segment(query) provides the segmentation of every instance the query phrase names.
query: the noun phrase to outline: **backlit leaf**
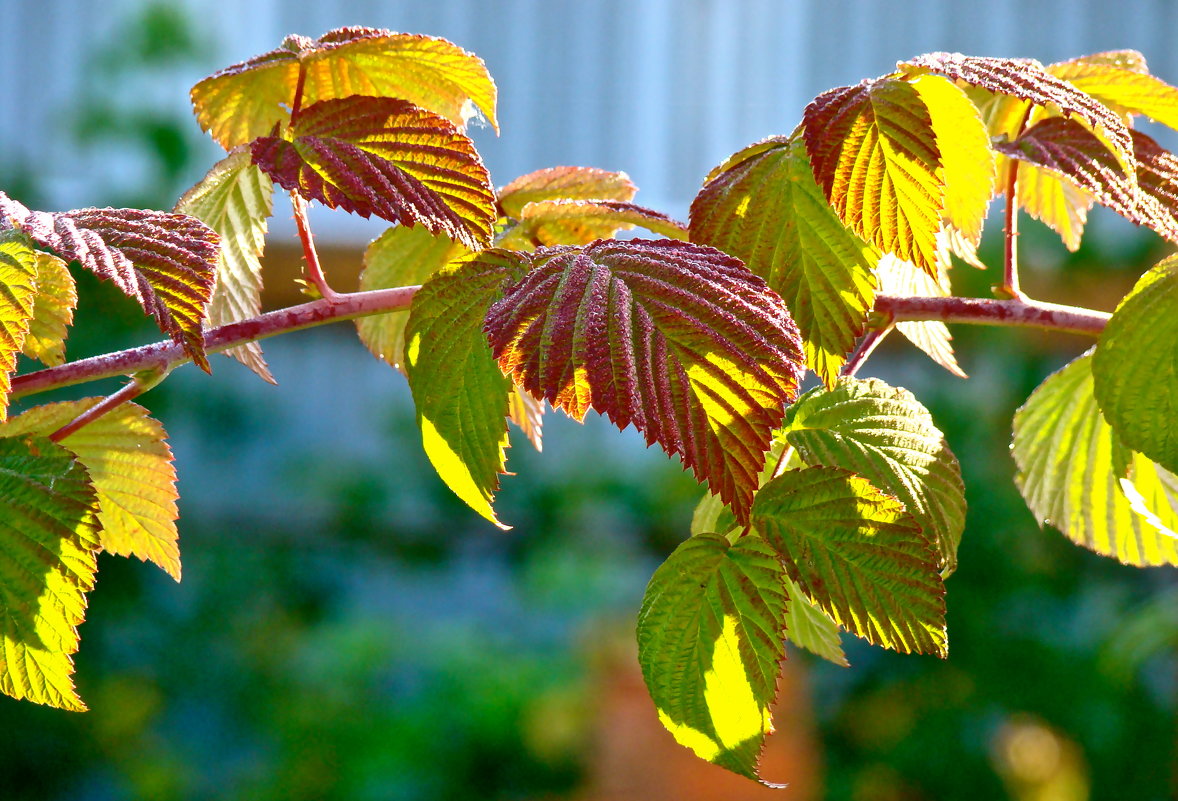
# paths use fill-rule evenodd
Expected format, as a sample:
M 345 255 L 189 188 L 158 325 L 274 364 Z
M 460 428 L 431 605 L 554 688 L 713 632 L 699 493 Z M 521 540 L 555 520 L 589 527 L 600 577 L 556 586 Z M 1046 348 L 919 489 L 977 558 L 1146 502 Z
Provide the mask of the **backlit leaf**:
M 842 224 L 814 180 L 804 145 L 800 141 L 777 137 L 751 146 L 737 153 L 713 173 L 691 206 L 691 235 L 694 242 L 711 245 L 743 260 L 750 270 L 763 278 L 782 298 L 797 323 L 803 339 L 806 362 L 827 384 L 833 383 L 856 340 L 863 332 L 875 293 L 874 267 L 880 252 Z
M 16 366 L 17 357 L 22 351 L 34 312 L 38 266 L 38 256 L 27 237 L 15 231 L 0 231 L 0 422 L 7 418 L 8 394 L 11 387 L 11 374 Z
M 84 620 L 87 592 L 93 588 L 96 567 L 97 537 L 97 498 L 84 469 L 67 450 L 44 438 L 0 439 L 0 691 L 9 696 L 74 711 L 86 710 L 73 685 L 73 655 L 78 649 L 77 626 Z
M 631 202 L 638 190 L 626 173 L 609 171 L 593 168 L 564 166 L 539 170 L 519 177 L 498 191 L 499 205 L 508 217 L 519 219 L 524 207 L 529 203 L 553 200 L 604 200 L 622 202 Z
M 863 477 L 837 467 L 811 467 L 787 471 L 761 488 L 753 508 L 753 522 L 783 558 L 787 572 L 806 595 L 845 629 L 875 644 L 902 652 L 947 654 L 944 591 L 934 547 L 901 502 L 881 492 Z
M 32 317 L 22 351 L 29 358 L 37 359 L 50 366 L 61 365 L 65 360 L 65 341 L 77 302 L 76 284 L 64 261 L 48 253 L 38 252 L 37 260 L 36 296 L 34 302 Z
M 517 224 L 507 230 L 497 244 L 502 247 L 528 251 L 539 246 L 568 245 L 585 245 L 597 239 L 613 238 L 619 231 L 641 226 L 654 233 L 673 239 L 687 239 L 688 233 L 686 226 L 661 213 L 631 203 L 612 201 L 555 199 L 528 203 L 521 211 Z
M 660 719 L 679 743 L 693 750 L 700 758 L 759 781 L 758 764 L 766 735 L 772 731 L 770 707 L 775 699 L 779 663 L 784 657 L 783 632 L 787 599 L 783 585 L 784 572 L 775 551 L 759 536 L 744 536 L 731 546 L 727 538 L 712 533 L 695 536 L 681 544 L 655 572 L 647 588 L 638 620 L 637 634 L 640 666 Z
M 137 301 L 155 319 L 161 330 L 182 346 L 195 363 L 208 372 L 209 367 L 203 344 L 203 324 L 214 281 L 220 241 L 216 233 L 202 222 L 188 215 L 131 209 L 95 208 L 56 213 L 33 211 L 19 223 L 19 228 L 38 244 L 114 283 L 120 290 Z
M 517 426 L 537 451 L 542 451 L 543 418 L 545 406 L 544 401 L 535 398 L 519 387 L 513 387 L 509 400 L 508 419 Z
M 975 248 L 980 241 L 983 223 L 994 188 L 996 175 L 995 159 L 988 133 L 976 107 L 963 90 L 944 78 L 934 75 L 925 75 L 911 81 L 927 108 L 941 159 L 941 177 L 945 188 L 944 205 L 944 221 L 955 228 Z
M 1145 215 L 1160 222 L 1155 229 L 1178 230 L 1178 156 L 1162 148 L 1151 138 L 1136 131 L 1132 132 L 1137 161 L 1138 203 Z
M 901 70 L 911 73 L 932 72 L 997 93 L 1011 96 L 1068 116 L 1076 116 L 1098 132 L 1105 143 L 1110 146 L 1119 164 L 1132 175 L 1135 167 L 1129 130 L 1116 112 L 1068 82 L 1049 73 L 1039 62 L 1032 59 L 1010 59 L 966 56 L 959 53 L 935 52 L 898 64 Z
M 785 579 L 786 592 L 790 600 L 786 612 L 786 636 L 793 644 L 836 665 L 848 668 L 850 664 L 841 645 L 840 626 L 832 617 L 806 595 L 787 575 Z
M 1141 566 L 1165 564 L 1178 565 L 1178 538 L 1159 527 L 1162 514 L 1173 524 L 1173 495 L 1166 488 L 1175 486 L 1175 476 L 1124 446 L 1101 414 L 1093 394 L 1092 354 L 1091 350 L 1047 378 L 1015 414 L 1012 453 L 1019 470 L 1015 480 L 1029 508 L 1039 522 L 1052 525 L 1079 545 L 1127 564 Z M 1135 508 L 1138 497 L 1156 505 L 1152 510 Z M 1134 499 L 1125 494 L 1124 481 L 1132 485 Z
M 877 266 L 881 294 L 906 297 L 946 297 L 952 295 L 944 261 L 948 260 L 946 253 L 939 268 L 940 280 L 934 280 L 924 271 L 889 254 L 884 255 Z M 896 329 L 937 363 L 953 374 L 963 378 L 967 377 L 958 364 L 951 343 L 952 337 L 947 326 L 943 322 L 935 320 L 897 322 Z
M 508 251 L 487 250 L 467 262 L 446 266 L 431 276 L 414 297 L 405 335 L 407 343 L 405 368 L 412 391 L 425 452 L 441 478 L 470 507 L 501 528 L 508 528 L 498 521 L 491 504 L 499 483 L 498 476 L 504 472 L 509 400 L 513 388 L 511 380 L 503 375 L 491 354 L 483 329 L 484 319 L 491 304 L 503 296 L 504 287 L 519 278 L 526 266 L 521 257 Z
M 208 308 L 209 326 L 218 326 L 251 318 L 260 313 L 262 280 L 260 260 L 264 249 L 268 218 L 273 212 L 273 183 L 251 161 L 248 149 L 238 148 L 215 165 L 202 180 L 182 196 L 174 211 L 193 216 L 210 226 L 222 238 L 216 283 Z M 265 363 L 259 342 L 253 342 L 224 352 L 243 363 L 266 381 L 275 383 Z
M 421 224 L 432 233 L 443 234 L 476 251 L 490 242 L 495 215 L 495 197 L 486 170 L 472 142 L 444 118 L 400 100 L 355 96 L 307 106 L 292 127 L 293 141 L 275 135 L 258 138 L 251 145 L 254 163 L 283 187 L 332 208 L 340 208 L 367 218 L 373 214 L 390 222 L 411 226 Z
M 482 60 L 443 39 L 368 28 L 338 28 L 313 41 L 303 36 L 289 36 L 282 47 L 227 68 L 199 82 L 190 93 L 200 126 L 227 150 L 269 133 L 275 125 L 289 119 L 301 66 L 306 71 L 301 107 L 323 101 L 361 95 L 402 99 L 439 114 L 461 129 L 477 107 L 498 131 L 495 112 L 497 90 Z
M 965 521 L 965 497 L 958 463 L 926 408 L 907 390 L 892 387 L 877 379 L 842 378 L 833 390 L 815 389 L 805 394 L 789 409 L 783 429 L 785 440 L 795 447 L 806 464 L 841 468 L 860 474 L 880 489 L 899 498 L 940 554 L 941 568 L 946 576 L 955 569 L 957 549 Z
M 1011 161 L 1011 165 L 1019 164 L 1017 191 L 1017 201 L 1019 206 L 1059 234 L 1065 246 L 1073 252 L 1079 248 L 1089 212 L 1095 202 L 1093 197 L 1076 186 L 1073 182 L 1045 169 L 1041 169 L 1031 164 Z
M 433 234 L 423 227 L 395 226 L 370 243 L 365 252 L 363 271 L 360 278 L 360 290 L 364 291 L 422 284 L 441 268 L 471 254 L 469 249 L 445 236 Z M 400 370 L 404 370 L 405 327 L 410 316 L 407 310 L 358 318 L 356 322 L 359 337 L 373 355 Z
M 1095 397 L 1104 416 L 1127 447 L 1140 452 L 1172 472 L 1178 472 L 1178 257 L 1171 256 L 1146 272 L 1119 305 L 1100 337 L 1092 367 L 1095 379 Z
M 1049 65 L 1047 71 L 1093 97 L 1116 112 L 1125 115 L 1142 115 L 1171 128 L 1178 128 L 1178 89 L 1170 85 L 1149 73 L 1143 56 L 1135 51 L 1115 51 Z
M 941 155 L 928 110 L 918 90 L 909 83 L 887 78 L 850 87 L 835 88 L 817 97 L 805 110 L 803 124 L 805 140 L 815 179 L 845 225 L 884 252 L 891 252 L 923 269 L 934 271 L 937 233 L 946 203 Z
M 996 146 L 1007 155 L 1051 171 L 1069 180 L 1084 192 L 1136 224 L 1147 226 L 1171 241 L 1178 241 L 1178 229 L 1171 214 L 1155 214 L 1156 204 L 1139 204 L 1136 176 L 1131 181 L 1122 170 L 1113 154 L 1089 131 L 1077 122 L 1059 117 L 1048 117 L 1035 124 L 1012 142 Z
M 796 393 L 803 364 L 796 327 L 778 296 L 737 260 L 711 248 L 671 240 L 600 241 L 582 248 L 551 248 L 533 254 L 531 271 L 490 309 L 485 323 L 492 350 L 504 372 L 513 373 L 519 385 L 580 421 L 591 407 L 609 418 L 621 429 L 632 423 L 647 440 L 676 455 L 735 510 L 739 519 L 746 519 L 771 435 Z
M 99 540 L 104 550 L 115 555 L 133 555 L 145 561 L 153 562 L 179 582 L 181 567 L 178 544 L 176 475 L 164 429 L 144 408 L 133 403 L 124 403 L 61 440 L 60 444 L 72 453 L 85 468 L 97 493 L 101 528 Z M 48 436 L 103 399 L 95 397 L 76 401 L 49 404 L 32 408 L 0 427 L 0 437 Z
M 841 646 L 838 624 L 825 612 L 811 601 L 787 576 L 783 576 L 788 600 L 785 617 L 785 636 L 795 645 L 841 666 L 849 665 Z M 737 527 L 735 517 L 717 496 L 706 492 L 694 511 L 691 527 L 692 537 L 714 531 L 731 537 Z M 776 459 L 771 459 L 772 464 L 768 470 L 775 466 Z

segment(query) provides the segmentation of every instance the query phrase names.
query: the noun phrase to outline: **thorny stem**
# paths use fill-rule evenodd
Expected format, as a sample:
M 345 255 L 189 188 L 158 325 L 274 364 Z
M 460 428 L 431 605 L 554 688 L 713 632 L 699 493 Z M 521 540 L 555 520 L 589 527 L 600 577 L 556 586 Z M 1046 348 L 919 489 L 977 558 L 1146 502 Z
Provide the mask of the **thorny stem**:
M 771 479 L 779 477 L 783 474 L 791 456 L 794 450 L 793 446 L 787 443 L 784 447 L 781 455 L 778 460 L 770 477 Z
M 322 270 L 311 232 L 308 215 L 308 205 L 305 199 L 296 191 L 291 191 L 290 195 L 295 219 L 305 258 L 307 276 L 323 298 L 336 298 L 340 296 L 328 284 Z
M 876 298 L 876 311 L 890 316 L 892 321 L 940 320 L 945 322 L 1027 327 L 1096 336 L 1103 330 L 1110 316 L 1104 312 L 1021 299 L 1002 300 L 950 297 L 902 297 L 882 295 Z M 420 286 L 407 286 L 388 289 L 341 294 L 270 312 L 250 319 L 205 331 L 205 347 L 208 352 L 218 352 L 253 341 L 337 321 L 407 309 Z M 167 370 L 191 360 L 179 345 L 170 340 L 89 358 L 15 377 L 12 381 L 10 398 L 14 399 L 67 386 L 154 369 Z
M 996 288 L 1001 297 L 1025 300 L 1019 285 L 1017 244 L 1018 234 L 1018 211 L 1017 196 L 1019 161 L 1013 158 L 1008 158 L 1008 174 L 1005 196 L 1004 263 L 1003 284 Z M 1018 127 L 1018 136 L 1024 131 L 1030 119 L 1033 104 L 1027 103 L 1022 119 Z
M 892 322 L 932 320 L 955 323 L 1026 327 L 1092 336 L 1098 336 L 1103 330 L 1111 315 L 1105 312 L 1032 300 L 1025 297 L 1007 300 L 953 297 L 903 297 L 882 295 L 876 297 L 875 312 L 891 315 Z
M 300 59 L 298 76 L 291 108 L 291 121 L 292 123 L 298 118 L 301 108 L 305 84 L 306 72 L 305 63 Z
M 861 366 L 869 357 L 883 340 L 894 328 L 894 319 L 889 319 L 882 327 L 873 328 L 863 337 L 855 351 L 842 368 L 841 375 L 845 377 L 853 377 Z
M 1003 284 L 997 288 L 1003 296 L 1016 299 L 1024 298 L 1019 286 L 1017 244 L 1018 232 L 1017 193 L 1019 162 L 1012 158 L 1009 162 L 1009 177 L 1007 182 L 1005 204 L 1004 261 Z
M 274 311 L 247 320 L 210 329 L 205 332 L 204 344 L 207 352 L 218 352 L 253 341 L 342 320 L 407 309 L 419 286 L 406 286 L 395 288 L 337 295 Z M 14 399 L 66 386 L 148 370 L 169 370 L 190 360 L 179 344 L 169 340 L 89 358 L 15 377 L 12 382 L 10 398 Z
M 49 435 L 49 439 L 54 442 L 60 442 L 83 427 L 111 411 L 124 402 L 134 399 L 159 381 L 144 381 L 133 375 L 131 380 L 117 391 L 80 414 L 68 423 Z

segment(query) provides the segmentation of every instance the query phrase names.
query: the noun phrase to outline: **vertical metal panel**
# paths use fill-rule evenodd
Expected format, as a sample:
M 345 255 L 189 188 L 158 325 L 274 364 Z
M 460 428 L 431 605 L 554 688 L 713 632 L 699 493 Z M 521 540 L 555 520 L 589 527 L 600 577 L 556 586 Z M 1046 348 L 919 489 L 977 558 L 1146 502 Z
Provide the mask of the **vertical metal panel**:
M 1144 51 L 1158 75 L 1178 83 L 1178 59 L 1168 40 L 1178 21 L 1175 3 L 1158 0 L 1125 6 L 1098 0 L 917 0 L 896 5 L 852 0 L 398 0 L 319 0 L 311 5 L 268 0 L 180 0 L 206 36 L 220 43 L 209 68 L 271 49 L 290 31 L 314 36 L 339 25 L 362 24 L 444 36 L 484 57 L 500 87 L 503 137 L 474 132 L 497 184 L 544 165 L 580 163 L 628 171 L 642 188 L 641 199 L 682 216 L 707 169 L 753 140 L 793 130 L 804 106 L 818 91 L 889 71 L 897 60 L 938 48 L 984 55 L 1030 55 L 1049 61 L 1098 50 L 1133 47 Z M 127 0 L 107 6 L 76 0 L 0 0 L 10 35 L 0 56 L 0 100 L 8 111 L 0 122 L 0 164 L 33 159 L 54 204 L 65 206 L 101 198 L 100 175 L 119 166 L 90 171 L 63 128 L 74 93 L 85 87 L 86 56 L 100 38 L 117 35 L 117 23 L 144 0 Z M 195 75 L 150 75 L 136 91 L 179 109 Z

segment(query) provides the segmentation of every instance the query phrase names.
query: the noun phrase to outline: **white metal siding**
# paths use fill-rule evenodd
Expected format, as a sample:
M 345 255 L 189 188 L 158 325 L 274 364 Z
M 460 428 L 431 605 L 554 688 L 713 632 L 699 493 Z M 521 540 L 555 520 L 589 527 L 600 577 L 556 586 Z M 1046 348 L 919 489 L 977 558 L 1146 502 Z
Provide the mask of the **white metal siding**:
M 1047 62 L 1098 50 L 1129 47 L 1143 50 L 1156 74 L 1178 83 L 1178 57 L 1172 47 L 1178 4 L 1164 1 L 1116 3 L 1100 0 L 909 0 L 901 3 L 803 0 L 369 0 L 298 3 L 269 0 L 185 0 L 199 30 L 220 45 L 207 64 L 209 70 L 269 49 L 291 31 L 316 36 L 335 26 L 360 24 L 444 36 L 483 57 L 500 86 L 501 139 L 484 130 L 474 132 L 497 184 L 538 167 L 574 163 L 628 171 L 641 188 L 641 201 L 683 216 L 705 172 L 735 150 L 765 136 L 792 131 L 808 99 L 825 89 L 889 71 L 897 60 L 932 50 L 957 50 L 971 54 L 1033 56 Z M 6 34 L 0 57 L 0 163 L 27 160 L 43 163 L 55 208 L 88 205 L 101 199 L 103 178 L 121 165 L 82 163 L 61 124 L 73 96 L 85 87 L 86 54 L 95 42 L 118 35 L 118 23 L 140 4 L 135 0 L 99 4 L 85 0 L 0 0 Z M 149 76 L 130 90 L 169 108 L 184 109 L 187 88 L 204 74 Z M 346 222 L 335 229 L 347 236 Z

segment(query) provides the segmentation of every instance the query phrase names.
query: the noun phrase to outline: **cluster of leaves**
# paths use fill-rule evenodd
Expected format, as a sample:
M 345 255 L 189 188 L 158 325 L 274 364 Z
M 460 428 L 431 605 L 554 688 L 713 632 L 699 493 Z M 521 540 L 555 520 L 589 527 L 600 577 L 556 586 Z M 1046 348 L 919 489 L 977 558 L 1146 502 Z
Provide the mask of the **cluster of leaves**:
M 255 319 L 260 314 L 261 259 L 275 184 L 292 194 L 313 285 L 329 304 L 338 297 L 318 269 L 304 214 L 307 200 L 393 224 L 367 248 L 361 291 L 419 285 L 410 310 L 366 317 L 356 323 L 364 345 L 408 377 L 425 451 L 445 483 L 480 515 L 506 529 L 493 509 L 512 422 L 539 449 L 546 405 L 581 420 L 591 408 L 680 458 L 706 488 L 687 539 L 653 575 L 638 619 L 639 660 L 666 728 L 703 758 L 755 779 L 786 640 L 843 665 L 840 630 L 905 653 L 947 654 L 944 580 L 954 569 L 966 511 L 959 466 L 928 412 L 908 391 L 853 376 L 862 361 L 847 354 L 891 330 L 892 320 L 873 315 L 877 294 L 945 298 L 954 257 L 973 266 L 989 202 L 996 193 L 1050 224 L 1072 248 L 1095 201 L 1178 241 L 1175 157 L 1130 127 L 1134 114 L 1178 124 L 1178 91 L 1149 75 L 1139 54 L 1114 52 L 1053 65 L 937 53 L 901 63 L 892 75 L 823 93 L 808 106 L 798 130 L 742 149 L 707 176 L 686 226 L 632 202 L 636 189 L 624 174 L 570 166 L 537 171 L 496 190 L 464 128 L 476 110 L 495 128 L 496 88 L 480 59 L 441 39 L 347 27 L 314 40 L 292 35 L 279 48 L 206 78 L 191 91 L 197 120 L 228 153 L 168 214 L 122 210 L 33 213 L 3 196 L 4 393 L 18 352 L 59 364 L 73 302 L 67 261 L 111 279 L 143 305 L 193 361 L 207 369 L 202 328 Z M 4 507 L 0 544 L 0 689 L 17 697 L 78 709 L 70 664 L 99 549 L 151 559 L 179 578 L 174 480 L 163 430 L 137 406 L 92 400 L 32 408 L 0 428 Z M 1178 564 L 1174 526 L 1178 439 L 1168 424 L 1178 388 L 1174 308 L 1178 262 L 1165 262 L 1148 273 L 1115 313 L 1095 349 L 1046 381 L 1015 419 L 1014 453 L 1030 509 L 1081 544 L 1133 564 Z M 901 321 L 901 333 L 960 376 L 943 321 Z M 256 341 L 231 354 L 273 382 Z M 662 238 L 614 239 L 636 225 Z M 822 383 L 798 398 L 807 367 Z M 1001 292 L 1020 298 L 1010 263 Z

